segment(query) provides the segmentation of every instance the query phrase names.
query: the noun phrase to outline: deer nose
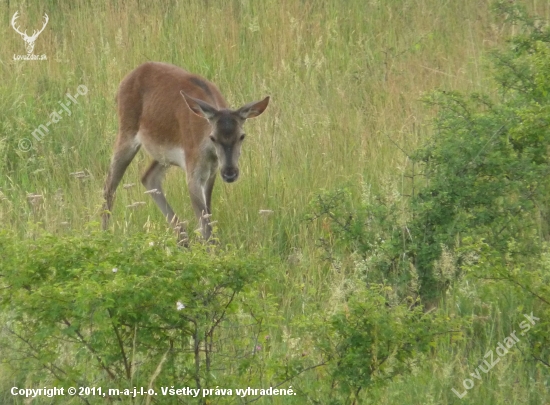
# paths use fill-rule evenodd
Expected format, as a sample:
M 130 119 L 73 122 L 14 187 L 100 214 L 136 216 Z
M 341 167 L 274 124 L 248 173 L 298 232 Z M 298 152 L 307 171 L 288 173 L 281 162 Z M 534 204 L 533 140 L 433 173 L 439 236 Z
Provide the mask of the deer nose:
M 239 170 L 236 168 L 224 168 L 221 173 L 222 179 L 226 182 L 230 183 L 236 181 L 239 175 Z

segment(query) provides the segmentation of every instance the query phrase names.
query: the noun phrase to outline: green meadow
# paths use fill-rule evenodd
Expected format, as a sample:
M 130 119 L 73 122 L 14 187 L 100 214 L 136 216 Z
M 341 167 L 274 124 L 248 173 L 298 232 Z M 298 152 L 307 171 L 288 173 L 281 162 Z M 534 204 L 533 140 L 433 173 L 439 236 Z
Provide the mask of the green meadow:
M 509 41 L 526 30 L 494 9 L 493 2 L 466 0 L 265 0 L 75 1 L 41 0 L 36 2 L 0 0 L 1 39 L 0 68 L 0 213 L 0 404 L 75 404 L 79 403 L 166 404 L 550 404 L 550 360 L 548 346 L 550 303 L 549 194 L 544 175 L 548 149 L 550 50 L 542 33 L 518 67 L 534 66 L 533 83 L 519 80 L 530 91 L 538 91 L 536 102 L 517 97 L 500 109 L 517 88 L 494 66 L 494 53 L 511 48 Z M 207 249 L 201 242 L 182 171 L 174 167 L 167 172 L 163 190 L 180 219 L 188 221 L 191 249 L 178 249 L 162 215 L 139 181 L 151 158 L 142 150 L 132 162 L 118 189 L 108 232 L 100 231 L 103 191 L 117 130 L 116 93 L 121 79 L 147 60 L 175 64 L 216 84 L 232 108 L 271 95 L 267 111 L 246 123 L 239 180 L 231 185 L 216 179 L 212 204 L 217 245 Z M 493 201 L 494 211 L 506 216 L 497 229 L 491 211 L 470 210 L 448 226 L 437 201 L 429 202 L 423 190 L 464 191 L 463 201 L 485 201 L 467 187 L 483 187 L 487 175 L 463 184 L 461 171 L 438 169 L 461 157 L 462 146 L 437 149 L 441 139 L 464 140 L 469 129 L 474 164 L 487 154 L 502 131 L 487 121 L 513 112 L 508 128 L 539 127 L 534 145 L 516 146 L 532 138 L 510 129 L 507 135 L 516 154 L 507 168 L 517 174 L 524 151 L 541 150 L 518 183 Z M 70 387 L 155 388 L 158 396 L 90 395 L 25 398 L 11 393 L 12 388 Z M 422 263 L 394 252 L 400 245 L 385 245 L 399 229 L 420 245 L 414 251 L 420 258 L 422 246 L 435 246 L 429 263 L 439 284 L 432 291 L 424 281 Z M 470 127 L 456 123 L 469 112 L 441 118 L 448 105 L 429 97 L 435 93 L 453 98 L 455 94 L 485 94 L 489 101 L 463 111 L 478 109 Z M 497 348 L 532 313 L 539 318 L 489 372 L 471 378 L 488 351 Z M 46 60 L 14 60 L 14 55 L 26 55 L 25 43 L 9 24 L 18 10 L 17 26 L 29 34 L 42 25 L 45 12 L 50 20 L 35 42 L 34 55 L 46 55 Z M 544 32 L 550 19 L 550 2 L 538 0 L 518 1 L 530 16 L 538 16 L 535 32 Z M 232 395 L 161 395 L 161 387 L 232 388 Z M 413 229 L 429 205 L 441 218 L 432 236 Z M 292 395 L 236 395 L 236 389 L 291 388 Z M 71 98 L 79 96 L 39 139 L 32 134 Z M 440 163 L 435 169 L 415 151 L 436 144 L 430 155 Z M 501 172 L 506 152 L 499 149 L 493 173 Z M 462 385 L 469 377 L 474 388 Z

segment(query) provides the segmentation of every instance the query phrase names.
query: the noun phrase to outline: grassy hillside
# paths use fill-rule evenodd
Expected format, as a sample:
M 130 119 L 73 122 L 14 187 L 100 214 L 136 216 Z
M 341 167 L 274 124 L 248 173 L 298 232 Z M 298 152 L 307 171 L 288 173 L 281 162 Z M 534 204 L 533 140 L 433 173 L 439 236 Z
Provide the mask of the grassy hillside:
M 265 283 L 265 294 L 275 297 L 280 324 L 272 327 L 272 337 L 292 334 L 289 321 L 312 310 L 330 310 L 347 273 L 327 260 L 318 243 L 326 223 L 306 221 L 312 199 L 322 191 L 350 185 L 352 200 L 359 204 L 364 189 L 389 195 L 409 194 L 410 182 L 404 177 L 410 168 L 409 154 L 433 135 L 431 120 L 436 112 L 420 102 L 423 96 L 436 89 L 466 92 L 493 92 L 493 82 L 486 77 L 487 52 L 500 46 L 517 29 L 492 13 L 490 1 L 388 0 L 307 1 L 303 0 L 251 0 L 129 1 L 94 2 L 85 0 L 24 2 L 1 0 L 0 112 L 0 225 L 24 239 L 32 239 L 45 230 L 60 238 L 99 229 L 103 187 L 117 129 L 115 96 L 120 79 L 144 61 L 163 61 L 180 66 L 214 81 L 233 107 L 271 95 L 271 103 L 263 115 L 247 122 L 239 182 L 228 185 L 217 179 L 212 203 L 217 235 L 222 245 L 235 245 L 248 254 L 264 252 L 275 262 L 277 278 Z M 440 344 L 416 366 L 412 374 L 398 377 L 365 395 L 372 404 L 502 404 L 548 404 L 548 372 L 509 356 L 461 401 L 450 390 L 459 387 L 488 349 L 509 333 L 510 313 L 522 300 L 512 293 L 503 298 L 491 291 L 485 295 L 470 284 L 438 309 L 449 315 L 475 313 L 476 342 Z M 141 151 L 131 164 L 118 191 L 110 231 L 120 237 L 165 230 L 164 218 L 139 181 L 150 157 Z M 172 167 L 165 180 L 166 197 L 180 217 L 196 228 L 183 173 Z M 25 54 L 24 42 L 9 25 L 15 11 L 19 11 L 19 26 L 29 32 L 38 27 L 45 12 L 50 21 L 36 41 L 34 53 L 47 55 L 46 61 L 13 61 L 13 54 Z M 70 94 L 75 95 L 80 84 L 89 89 L 39 142 L 31 135 Z M 0 403 L 24 403 L 8 394 L 15 376 L 14 366 L 0 368 Z M 550 20 L 550 2 L 526 0 L 524 4 L 530 12 Z M 288 342 L 273 340 L 273 355 L 283 356 Z M 260 403 L 313 403 L 277 397 Z M 309 374 L 301 384 L 314 384 L 320 375 Z M 259 210 L 274 210 L 272 215 L 260 215 Z M 485 308 L 485 301 L 499 304 Z
M 47 29 L 38 37 L 35 53 L 47 54 L 47 62 L 20 63 L 12 60 L 12 53 L 24 54 L 23 41 L 6 23 L 3 29 L 5 54 L 2 66 L 3 162 L 2 193 L 10 198 L 2 206 L 1 221 L 24 231 L 25 222 L 41 220 L 46 228 L 61 232 L 68 227 L 77 227 L 97 217 L 101 201 L 100 192 L 106 173 L 117 128 L 114 98 L 120 80 L 137 65 L 150 60 L 167 61 L 202 75 L 215 82 L 233 106 L 269 95 L 273 97 L 270 114 L 247 123 L 249 136 L 242 156 L 243 174 L 237 186 L 217 184 L 213 205 L 222 239 L 240 243 L 273 246 L 277 252 L 295 248 L 310 251 L 312 236 L 301 225 L 301 218 L 310 199 L 321 188 L 330 188 L 343 183 L 364 181 L 376 186 L 388 175 L 397 173 L 407 161 L 391 141 L 410 151 L 423 135 L 427 116 L 418 98 L 435 88 L 475 90 L 483 86 L 483 54 L 511 32 L 511 28 L 493 21 L 488 4 L 476 2 L 347 2 L 232 2 L 140 4 L 56 3 L 30 6 L 2 3 L 2 20 L 8 22 L 15 11 L 21 8 L 20 27 L 38 26 L 45 11 L 51 18 Z M 144 223 L 161 223 L 161 216 L 142 192 L 138 177 L 145 168 L 147 157 L 140 154 L 123 181 L 137 185 L 119 193 L 114 218 L 119 233 L 143 228 Z M 90 91 L 39 143 L 29 135 L 37 126 L 48 121 L 49 114 L 83 83 Z M 170 173 L 166 189 L 178 212 L 191 212 L 182 175 L 174 169 Z M 31 151 L 23 153 L 16 147 L 22 137 L 35 142 Z M 40 194 L 45 198 L 33 208 L 27 204 L 26 193 Z M 257 210 L 274 209 L 275 215 L 266 223 Z M 147 205 L 132 211 L 123 208 L 133 202 L 145 200 Z M 69 173 L 84 171 L 88 177 L 77 179 Z M 56 203 L 55 194 L 61 188 L 63 204 Z

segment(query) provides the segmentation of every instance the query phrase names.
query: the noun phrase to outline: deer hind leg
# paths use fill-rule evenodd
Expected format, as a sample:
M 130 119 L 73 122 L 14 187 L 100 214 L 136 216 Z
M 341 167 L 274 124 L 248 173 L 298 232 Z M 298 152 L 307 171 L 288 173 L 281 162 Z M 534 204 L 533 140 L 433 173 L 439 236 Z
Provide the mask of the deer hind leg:
M 126 137 L 119 136 L 117 140 L 108 175 L 104 187 L 104 202 L 102 218 L 102 227 L 105 231 L 107 229 L 110 216 L 113 205 L 116 190 L 127 168 L 139 150 L 140 148 L 140 144 L 135 138 L 136 133 L 132 135 L 134 136 Z
M 162 181 L 165 173 L 168 167 L 155 160 L 152 163 L 142 177 L 142 183 L 150 194 L 170 225 L 174 228 L 178 236 L 178 243 L 182 244 L 186 246 L 188 241 L 185 227 L 179 221 L 173 210 L 167 201 L 162 188 Z

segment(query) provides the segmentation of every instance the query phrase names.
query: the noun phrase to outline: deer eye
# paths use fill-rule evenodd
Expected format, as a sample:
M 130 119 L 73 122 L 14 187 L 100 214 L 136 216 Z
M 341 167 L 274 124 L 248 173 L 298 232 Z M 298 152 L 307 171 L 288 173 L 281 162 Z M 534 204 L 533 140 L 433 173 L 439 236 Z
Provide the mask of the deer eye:
M 214 143 L 216 143 L 216 141 L 214 137 L 215 136 L 210 136 L 211 141 Z
M 242 134 L 240 137 L 240 141 L 243 141 L 245 139 L 246 135 L 247 134 Z

